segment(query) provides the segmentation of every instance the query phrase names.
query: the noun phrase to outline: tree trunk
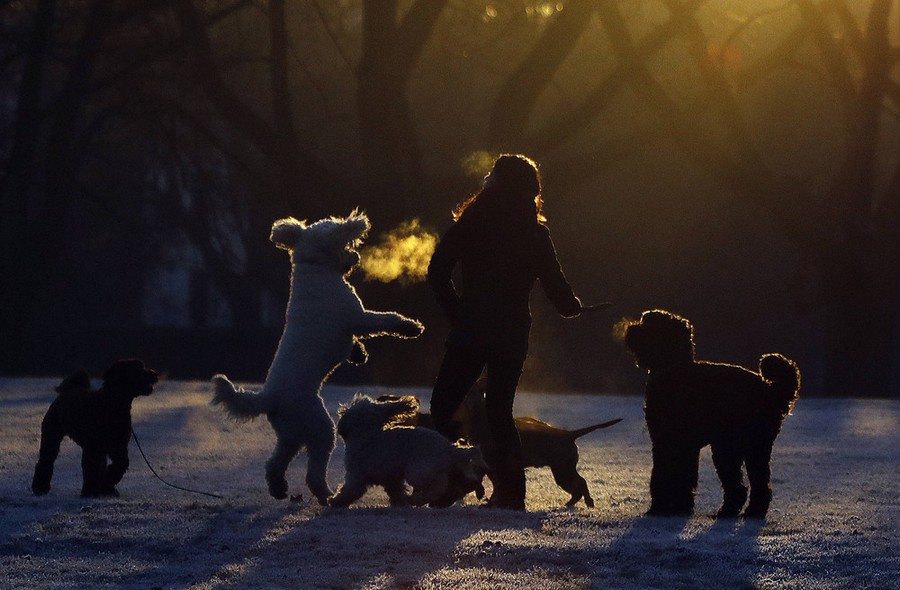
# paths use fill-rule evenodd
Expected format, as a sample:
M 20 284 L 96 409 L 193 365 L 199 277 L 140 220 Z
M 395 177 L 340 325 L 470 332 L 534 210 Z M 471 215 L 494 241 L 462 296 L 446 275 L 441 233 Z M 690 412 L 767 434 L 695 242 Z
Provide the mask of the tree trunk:
M 42 90 L 46 56 L 51 40 L 57 5 L 56 0 L 42 0 L 38 4 L 19 89 L 15 118 L 12 144 L 3 182 L 0 186 L 0 289 L 0 372 L 9 374 L 21 371 L 24 344 L 29 316 L 26 310 L 36 288 L 36 278 L 40 272 L 32 242 L 32 205 L 35 161 L 41 124 Z
M 892 390 L 896 385 L 892 380 L 893 351 L 898 341 L 898 305 L 896 280 L 883 280 L 865 269 L 869 265 L 844 252 L 835 256 L 822 271 L 826 273 L 824 280 L 826 322 L 825 363 L 823 394 L 832 396 L 899 397 L 900 391 Z
M 371 204 L 375 225 L 384 228 L 392 226 L 406 218 L 406 212 L 417 208 L 412 201 L 425 185 L 425 177 L 417 134 L 411 115 L 406 95 L 407 85 L 418 59 L 445 4 L 446 0 L 419 0 L 408 9 L 402 19 L 398 21 L 399 5 L 398 0 L 367 0 L 363 5 L 362 55 L 357 74 L 357 107 L 362 158 L 366 179 L 367 198 Z
M 561 65 L 566 60 L 581 36 L 588 27 L 595 8 L 595 0 L 569 0 L 562 11 L 548 25 L 538 41 L 515 71 L 505 81 L 498 93 L 491 110 L 490 137 L 492 148 L 502 151 L 517 151 L 525 130 L 526 125 L 542 92 L 549 86 Z M 609 0 L 604 0 L 599 4 L 607 4 Z

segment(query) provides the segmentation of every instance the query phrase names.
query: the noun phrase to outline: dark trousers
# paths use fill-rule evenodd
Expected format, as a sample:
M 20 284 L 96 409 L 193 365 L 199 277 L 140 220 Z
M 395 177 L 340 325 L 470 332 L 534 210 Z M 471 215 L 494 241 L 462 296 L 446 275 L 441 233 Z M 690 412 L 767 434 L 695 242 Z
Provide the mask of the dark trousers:
M 456 440 L 458 434 L 456 425 L 452 421 L 453 416 L 463 401 L 468 391 L 481 375 L 483 369 L 487 368 L 487 384 L 485 398 L 486 416 L 494 452 L 485 458 L 494 473 L 494 493 L 492 500 L 500 504 L 514 505 L 525 502 L 525 479 L 522 447 L 513 416 L 513 404 L 518 381 L 522 371 L 523 359 L 498 358 L 459 346 L 449 346 L 447 350 L 434 385 L 431 401 L 431 411 L 436 429 L 451 440 Z

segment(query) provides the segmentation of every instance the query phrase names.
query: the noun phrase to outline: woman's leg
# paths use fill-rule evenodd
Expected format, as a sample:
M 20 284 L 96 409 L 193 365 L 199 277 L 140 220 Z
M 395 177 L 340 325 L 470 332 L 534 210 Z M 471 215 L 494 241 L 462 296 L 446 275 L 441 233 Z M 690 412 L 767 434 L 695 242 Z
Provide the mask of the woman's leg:
M 480 356 L 469 350 L 457 347 L 448 347 L 434 385 L 431 400 L 430 409 L 436 430 L 452 441 L 456 441 L 459 436 L 459 425 L 453 422 L 453 417 L 468 391 L 479 377 L 484 367 L 484 361 Z
M 511 359 L 501 359 L 488 362 L 487 386 L 485 397 L 487 419 L 495 449 L 495 460 L 491 467 L 495 474 L 494 483 L 494 493 L 491 499 L 493 505 L 499 507 L 525 510 L 525 484 L 524 461 L 521 443 L 513 415 L 513 404 L 518 381 L 522 371 L 522 361 Z

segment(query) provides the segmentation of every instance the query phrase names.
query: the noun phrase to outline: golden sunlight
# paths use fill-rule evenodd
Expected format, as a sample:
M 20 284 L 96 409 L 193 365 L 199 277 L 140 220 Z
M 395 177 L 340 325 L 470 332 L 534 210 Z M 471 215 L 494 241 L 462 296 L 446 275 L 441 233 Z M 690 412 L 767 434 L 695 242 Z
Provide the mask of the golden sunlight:
M 563 9 L 563 2 L 539 2 L 526 7 L 525 11 L 527 16 L 529 19 L 542 20 L 547 19 L 554 15 L 557 12 L 561 12 Z
M 418 218 L 402 222 L 399 226 L 382 236 L 378 244 L 364 248 L 360 251 L 361 259 L 360 265 L 365 273 L 367 280 L 375 280 L 383 282 L 398 280 L 405 284 L 419 282 L 425 279 L 429 262 L 438 240 L 438 235 L 423 229 Z

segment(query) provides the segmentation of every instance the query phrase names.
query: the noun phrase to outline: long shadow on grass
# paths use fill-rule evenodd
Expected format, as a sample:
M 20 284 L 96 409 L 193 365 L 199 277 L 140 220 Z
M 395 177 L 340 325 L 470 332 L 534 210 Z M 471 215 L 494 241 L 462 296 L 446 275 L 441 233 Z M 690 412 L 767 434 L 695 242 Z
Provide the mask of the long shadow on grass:
M 512 528 L 539 528 L 542 520 L 541 514 L 499 514 L 495 511 L 480 511 L 470 506 L 456 506 L 446 509 L 371 507 L 344 509 L 327 509 L 286 516 L 268 531 L 261 540 L 214 573 L 209 582 L 224 578 L 241 587 L 270 587 L 274 582 L 288 583 L 297 588 L 414 587 L 427 575 L 453 563 L 457 548 L 463 540 L 478 532 Z
M 680 517 L 640 517 L 633 520 L 628 529 L 606 548 L 591 556 L 593 587 L 632 588 L 752 588 L 758 560 L 757 537 L 762 524 L 758 522 L 729 519 L 715 520 L 707 526 L 705 520 L 710 518 L 702 516 L 691 519 Z

